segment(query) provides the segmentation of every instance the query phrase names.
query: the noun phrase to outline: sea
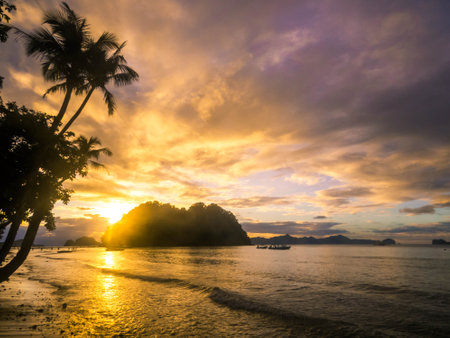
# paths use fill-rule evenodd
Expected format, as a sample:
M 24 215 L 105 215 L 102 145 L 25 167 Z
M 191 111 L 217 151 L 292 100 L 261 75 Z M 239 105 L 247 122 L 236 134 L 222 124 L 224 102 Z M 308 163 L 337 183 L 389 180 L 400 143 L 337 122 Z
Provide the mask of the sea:
M 53 289 L 53 296 L 63 301 L 67 327 L 66 333 L 82 336 L 178 336 L 217 337 L 264 336 L 279 337 L 450 337 L 450 247 L 429 246 L 297 245 L 288 250 L 257 249 L 253 246 L 231 247 L 165 248 L 128 249 L 121 251 L 107 251 L 103 248 L 79 248 L 73 252 L 57 252 L 57 248 L 34 249 L 24 267 L 27 277 Z

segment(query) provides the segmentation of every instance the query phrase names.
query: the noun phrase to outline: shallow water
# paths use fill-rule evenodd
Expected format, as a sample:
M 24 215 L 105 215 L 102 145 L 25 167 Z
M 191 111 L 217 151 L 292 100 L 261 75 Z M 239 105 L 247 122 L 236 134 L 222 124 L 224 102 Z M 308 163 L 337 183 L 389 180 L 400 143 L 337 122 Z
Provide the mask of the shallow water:
M 55 296 L 67 303 L 67 330 L 74 334 L 127 335 L 258 336 L 408 336 L 450 336 L 450 249 L 434 246 L 398 246 L 394 247 L 303 245 L 284 251 L 258 250 L 253 247 L 131 249 L 107 252 L 104 248 L 83 249 L 70 253 L 57 253 L 53 250 L 34 251 L 27 263 L 30 278 L 56 287 Z

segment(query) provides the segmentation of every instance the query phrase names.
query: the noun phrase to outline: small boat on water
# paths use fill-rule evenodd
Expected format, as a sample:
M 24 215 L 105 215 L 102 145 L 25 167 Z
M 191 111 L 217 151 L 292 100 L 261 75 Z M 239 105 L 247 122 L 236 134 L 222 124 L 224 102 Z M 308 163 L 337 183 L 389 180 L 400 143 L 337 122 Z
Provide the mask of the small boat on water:
M 266 249 L 269 247 L 266 245 L 257 245 L 257 247 L 255 248 L 260 249 Z
M 106 247 L 106 251 L 122 251 L 126 248 L 121 247 Z
M 76 251 L 76 249 L 74 248 L 72 249 L 63 249 L 57 250 L 57 253 L 68 253 Z
M 277 245 L 271 245 L 267 248 L 269 249 L 276 250 L 286 250 L 290 249 L 290 246 L 289 245 L 279 244 Z

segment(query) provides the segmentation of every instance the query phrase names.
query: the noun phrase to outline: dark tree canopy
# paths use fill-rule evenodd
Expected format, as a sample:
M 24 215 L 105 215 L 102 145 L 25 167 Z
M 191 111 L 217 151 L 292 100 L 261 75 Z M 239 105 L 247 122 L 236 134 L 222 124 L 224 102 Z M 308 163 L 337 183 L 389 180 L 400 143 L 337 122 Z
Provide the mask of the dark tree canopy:
M 49 127 L 55 117 L 22 107 L 10 102 L 4 105 L 0 96 L 0 155 L 1 167 L 0 184 L 2 188 L 0 192 L 0 222 L 10 217 L 19 207 L 18 203 L 23 203 L 30 212 L 36 209 L 36 205 L 41 203 L 45 200 L 48 205 L 47 228 L 51 230 L 54 226 L 50 212 L 57 199 L 67 203 L 69 199 L 71 191 L 63 187 L 63 181 L 72 180 L 78 175 L 83 176 L 87 175 L 87 167 L 92 157 L 98 158 L 101 153 L 110 154 L 109 150 L 103 148 L 99 149 L 92 149 L 101 143 L 95 138 L 87 139 L 81 136 L 75 139 L 73 132 L 62 135 L 54 134 Z M 19 192 L 27 190 L 27 196 L 22 196 Z M 35 163 L 39 163 L 37 170 Z
M 10 19 L 10 13 L 16 10 L 16 8 L 14 5 L 3 0 L 0 0 L 0 42 L 6 42 L 8 38 L 8 33 L 11 28 L 12 27 L 7 24 L 1 23 L 4 22 L 9 23 Z
M 54 230 L 54 218 L 52 212 L 54 203 L 59 200 L 67 204 L 71 191 L 63 187 L 64 180 L 72 180 L 78 175 L 83 176 L 87 175 L 87 167 L 92 157 L 97 158 L 102 153 L 110 155 L 109 150 L 103 148 L 99 149 L 92 149 L 100 143 L 96 138 L 87 139 L 83 137 L 75 138 L 73 133 L 67 133 L 63 135 L 56 135 L 50 130 L 54 117 L 49 115 L 18 106 L 14 103 L 4 104 L 0 96 L 0 160 L 2 164 L 0 168 L 0 230 L 12 222 L 19 210 L 23 210 L 24 214 L 23 221 L 27 221 L 37 208 L 45 209 L 45 220 L 47 229 Z
M 93 238 L 91 237 L 86 236 L 82 236 L 74 241 L 70 239 L 65 242 L 64 246 L 98 246 L 102 243 L 100 243 Z
M 163 204 L 156 201 L 142 204 L 132 210 L 118 222 L 107 229 L 102 239 L 105 246 L 143 247 L 152 246 L 212 246 L 245 245 L 251 244 L 248 236 L 232 213 L 215 204 L 206 205 L 202 203 L 195 203 L 187 211 L 184 207 L 180 209 L 170 204 Z
M 1 0 L 0 1 L 0 42 L 4 43 L 5 42 L 7 41 L 8 37 L 8 32 L 10 31 L 11 27 L 9 24 L 10 18 L 9 14 L 17 9 L 16 8 L 13 4 L 8 3 L 7 1 Z M 4 79 L 1 75 L 0 78 L 0 89 L 2 88 L 3 84 L 3 79 Z

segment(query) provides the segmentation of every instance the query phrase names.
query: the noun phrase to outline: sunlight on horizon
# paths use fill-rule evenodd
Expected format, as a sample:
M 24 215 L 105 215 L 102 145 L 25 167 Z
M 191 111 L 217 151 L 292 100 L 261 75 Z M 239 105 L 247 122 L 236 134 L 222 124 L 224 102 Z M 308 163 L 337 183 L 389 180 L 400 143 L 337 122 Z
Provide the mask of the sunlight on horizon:
M 135 207 L 136 205 L 128 203 L 122 202 L 114 202 L 112 203 L 106 203 L 102 206 L 95 208 L 95 210 L 99 215 L 103 217 L 108 218 L 109 223 L 112 224 L 118 222 L 122 217 L 125 214 Z

